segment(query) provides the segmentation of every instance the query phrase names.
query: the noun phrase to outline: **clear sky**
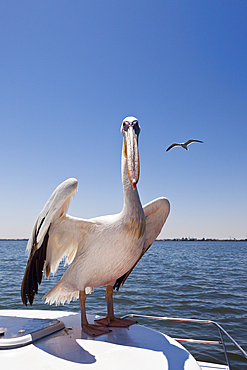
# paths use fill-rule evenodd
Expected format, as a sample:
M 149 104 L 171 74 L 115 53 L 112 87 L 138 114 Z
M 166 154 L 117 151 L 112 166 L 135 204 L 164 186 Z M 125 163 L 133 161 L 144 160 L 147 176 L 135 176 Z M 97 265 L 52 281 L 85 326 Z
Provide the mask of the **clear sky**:
M 120 167 L 122 140 L 119 128 L 124 117 L 132 114 L 139 119 L 141 130 L 139 141 L 141 172 L 138 189 L 143 204 L 159 196 L 166 196 L 171 204 L 171 212 L 160 238 L 186 237 L 247 238 L 247 1 L 209 0 L 201 1 L 151 0 L 98 1 L 92 0 L 47 0 L 37 1 L 2 0 L 0 6 L 0 175 L 0 238 L 28 238 L 36 218 L 53 190 L 64 180 L 75 176 L 79 182 L 79 190 L 69 209 L 70 215 L 86 218 L 121 212 L 123 201 Z M 166 148 L 173 142 L 183 142 L 190 138 L 202 140 L 204 144 L 191 144 L 188 151 L 177 147 L 166 153 Z

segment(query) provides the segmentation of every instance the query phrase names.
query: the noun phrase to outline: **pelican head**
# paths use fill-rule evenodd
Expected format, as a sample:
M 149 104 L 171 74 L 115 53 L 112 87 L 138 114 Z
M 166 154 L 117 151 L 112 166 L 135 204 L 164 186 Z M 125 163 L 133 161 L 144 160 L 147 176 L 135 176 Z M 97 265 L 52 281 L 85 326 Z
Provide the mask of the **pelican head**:
M 124 144 L 123 149 L 127 162 L 127 168 L 129 180 L 133 187 L 134 190 L 139 179 L 139 161 L 138 142 L 138 138 L 140 131 L 140 127 L 137 118 L 131 116 L 125 118 L 122 123 L 121 128 L 121 132 L 123 136 L 124 140 Z

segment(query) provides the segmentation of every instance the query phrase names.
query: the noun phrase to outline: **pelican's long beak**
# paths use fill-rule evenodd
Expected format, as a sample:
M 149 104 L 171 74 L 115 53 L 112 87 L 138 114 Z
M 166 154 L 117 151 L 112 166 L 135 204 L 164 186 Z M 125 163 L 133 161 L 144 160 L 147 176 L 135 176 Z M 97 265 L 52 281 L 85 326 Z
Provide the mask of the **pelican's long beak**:
M 139 179 L 139 161 L 138 140 L 138 135 L 135 131 L 135 130 L 131 125 L 127 130 L 123 132 L 125 148 L 126 152 L 127 166 L 128 175 L 130 183 L 132 184 L 134 190 L 136 187 L 136 185 Z

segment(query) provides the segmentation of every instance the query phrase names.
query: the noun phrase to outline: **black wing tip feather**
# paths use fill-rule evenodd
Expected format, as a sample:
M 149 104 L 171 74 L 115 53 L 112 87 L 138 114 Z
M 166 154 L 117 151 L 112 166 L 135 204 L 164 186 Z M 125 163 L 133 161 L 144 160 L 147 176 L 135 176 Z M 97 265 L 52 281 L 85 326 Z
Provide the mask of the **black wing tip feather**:
M 126 280 L 130 274 L 132 270 L 135 266 L 135 264 L 132 269 L 127 272 L 119 278 L 116 281 L 113 287 L 114 290 L 119 291 L 120 287 L 123 286 Z
M 38 285 L 40 285 L 42 280 L 44 264 L 45 264 L 46 256 L 47 245 L 49 236 L 49 228 L 41 245 L 39 249 L 37 249 L 36 239 L 35 240 L 28 260 L 26 270 L 23 278 L 21 290 L 21 294 L 23 305 L 27 305 L 29 300 L 30 305 L 32 306 L 35 296 L 38 292 Z
M 138 263 L 139 261 L 146 252 L 151 246 L 153 244 L 150 244 L 142 253 L 139 258 L 133 266 L 132 268 L 119 278 L 116 281 L 113 287 L 114 290 L 119 291 L 119 289 L 121 285 L 123 286 L 128 277 L 131 273 L 132 271 Z
M 125 275 L 126 277 L 127 273 L 125 274 L 116 280 L 116 281 L 113 287 L 114 290 L 119 291 L 119 289 L 122 283 L 122 286 L 125 280 Z

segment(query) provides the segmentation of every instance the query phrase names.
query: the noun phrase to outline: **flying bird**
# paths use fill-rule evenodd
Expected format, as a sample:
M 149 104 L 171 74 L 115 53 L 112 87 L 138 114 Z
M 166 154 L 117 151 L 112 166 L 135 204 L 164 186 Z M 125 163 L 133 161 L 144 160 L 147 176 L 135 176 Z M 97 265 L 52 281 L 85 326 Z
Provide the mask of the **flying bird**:
M 121 165 L 124 202 L 122 211 L 118 214 L 87 219 L 72 217 L 67 214 L 68 207 L 78 188 L 78 181 L 72 177 L 58 186 L 47 202 L 36 220 L 32 233 L 27 245 L 29 255 L 21 289 L 22 302 L 27 306 L 28 300 L 32 304 L 42 280 L 43 270 L 46 278 L 57 271 L 60 261 L 64 260 L 70 265 L 60 280 L 44 297 L 46 303 L 63 303 L 79 298 L 81 313 L 81 324 L 83 331 L 92 336 L 96 336 L 110 332 L 110 326 L 127 327 L 135 322 L 130 320 L 115 318 L 113 304 L 113 290 L 118 289 L 125 281 L 135 266 L 159 234 L 168 216 L 170 209 L 169 201 L 163 197 L 154 200 L 142 207 L 137 189 L 137 185 L 139 177 L 139 162 L 138 139 L 140 131 L 138 120 L 134 117 L 128 117 L 123 120 L 121 127 L 123 142 Z M 94 288 L 106 285 L 107 316 L 103 319 L 95 320 L 95 324 L 88 324 L 85 305 L 87 294 L 92 292 Z
M 184 148 L 185 150 L 189 150 L 187 146 L 192 143 L 194 142 L 203 143 L 203 141 L 192 139 L 189 140 L 184 143 L 174 143 L 167 148 L 166 151 L 168 151 L 174 147 L 176 146 L 180 146 Z

